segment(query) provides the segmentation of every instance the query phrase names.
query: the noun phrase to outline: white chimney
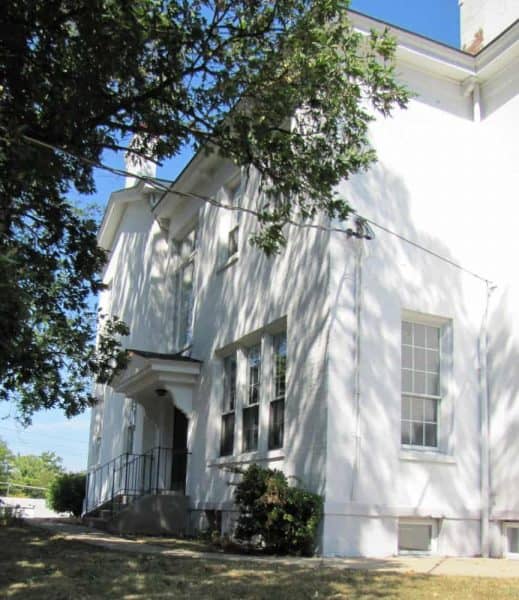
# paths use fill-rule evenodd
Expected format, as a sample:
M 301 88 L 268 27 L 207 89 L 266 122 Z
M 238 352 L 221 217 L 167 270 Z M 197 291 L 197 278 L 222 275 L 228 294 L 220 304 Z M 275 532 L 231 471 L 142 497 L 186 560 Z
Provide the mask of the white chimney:
M 519 0 L 459 0 L 460 12 L 460 36 L 462 49 L 475 54 L 494 39 L 503 31 L 519 18 Z
M 154 178 L 156 175 L 156 163 L 139 154 L 131 152 L 131 148 L 139 148 L 141 151 L 142 143 L 142 138 L 139 134 L 135 134 L 130 143 L 130 150 L 125 153 L 125 172 L 143 177 L 147 177 Z M 131 187 L 137 184 L 140 178 L 127 175 L 125 182 L 125 187 Z M 148 148 L 145 150 L 151 155 L 153 151 L 153 144 L 148 144 Z

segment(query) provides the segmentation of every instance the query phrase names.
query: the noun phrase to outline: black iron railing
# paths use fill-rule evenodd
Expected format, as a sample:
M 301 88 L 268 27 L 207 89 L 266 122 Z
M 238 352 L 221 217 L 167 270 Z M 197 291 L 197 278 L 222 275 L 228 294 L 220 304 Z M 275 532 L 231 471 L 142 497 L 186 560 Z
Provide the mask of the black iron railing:
M 158 494 L 173 490 L 178 492 L 185 493 L 185 480 L 187 469 L 187 450 L 180 450 L 163 447 L 156 447 L 143 454 L 125 453 L 100 466 L 96 467 L 87 473 L 85 496 L 83 514 L 91 513 L 101 508 L 109 510 L 113 513 L 130 504 L 139 497 L 149 494 Z

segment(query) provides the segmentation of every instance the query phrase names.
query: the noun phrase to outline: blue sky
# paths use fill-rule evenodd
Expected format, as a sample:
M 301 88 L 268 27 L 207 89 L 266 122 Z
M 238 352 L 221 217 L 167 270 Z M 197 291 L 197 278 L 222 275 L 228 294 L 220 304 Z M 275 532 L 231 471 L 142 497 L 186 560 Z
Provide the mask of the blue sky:
M 14 421 L 14 409 L 3 402 L 0 406 L 0 438 L 7 442 L 12 451 L 23 454 L 53 451 L 63 458 L 63 463 L 68 470 L 80 470 L 86 467 L 88 444 L 89 412 L 72 419 L 67 419 L 58 411 L 52 410 L 35 416 L 32 426 L 24 430 Z M 458 0 L 352 0 L 351 8 L 357 11 L 455 47 L 459 47 L 459 23 Z M 121 178 L 99 170 L 96 175 L 97 193 L 90 200 L 104 207 L 111 192 L 124 186 L 124 182 Z M 158 172 L 158 176 L 173 180 L 190 158 L 188 151 L 166 163 Z M 110 153 L 104 157 L 104 163 L 123 168 L 123 158 Z

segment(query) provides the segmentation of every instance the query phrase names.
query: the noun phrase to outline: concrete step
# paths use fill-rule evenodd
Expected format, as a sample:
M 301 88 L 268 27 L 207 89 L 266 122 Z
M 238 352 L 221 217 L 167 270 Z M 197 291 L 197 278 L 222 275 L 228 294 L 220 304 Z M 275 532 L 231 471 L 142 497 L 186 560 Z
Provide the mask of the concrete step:
M 109 531 L 109 519 L 101 517 L 85 516 L 87 517 L 83 517 L 83 522 L 87 527 L 104 531 Z
M 156 535 L 167 534 L 185 534 L 188 526 L 188 514 L 189 498 L 181 493 L 175 492 L 166 494 L 142 496 L 121 510 L 110 519 L 108 527 L 111 532 L 120 534 L 133 533 Z

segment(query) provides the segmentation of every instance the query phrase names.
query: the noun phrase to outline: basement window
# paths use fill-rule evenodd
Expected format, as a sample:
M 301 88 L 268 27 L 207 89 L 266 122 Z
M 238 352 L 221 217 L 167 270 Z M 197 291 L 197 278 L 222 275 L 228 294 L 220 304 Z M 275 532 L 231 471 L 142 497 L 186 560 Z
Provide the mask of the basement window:
M 506 556 L 510 558 L 519 558 L 519 523 L 516 522 L 512 523 L 508 523 L 505 525 L 506 545 Z
M 398 527 L 398 550 L 399 554 L 415 554 L 419 553 L 426 554 L 433 552 L 436 539 L 436 523 L 432 520 L 406 520 L 400 519 Z

